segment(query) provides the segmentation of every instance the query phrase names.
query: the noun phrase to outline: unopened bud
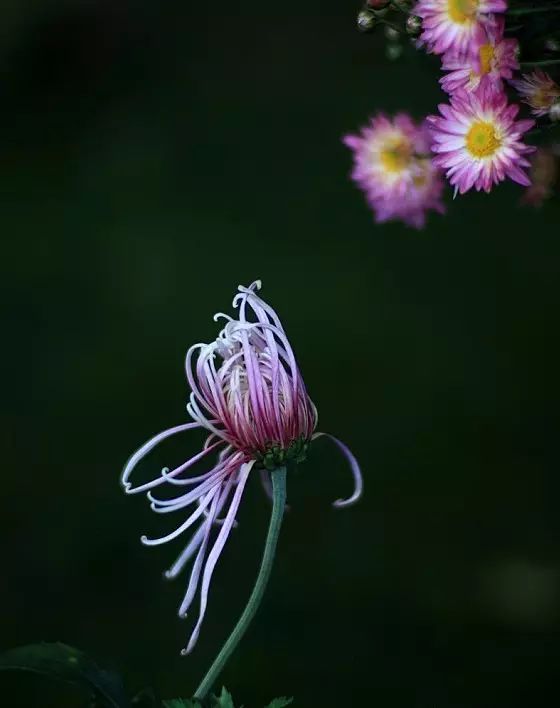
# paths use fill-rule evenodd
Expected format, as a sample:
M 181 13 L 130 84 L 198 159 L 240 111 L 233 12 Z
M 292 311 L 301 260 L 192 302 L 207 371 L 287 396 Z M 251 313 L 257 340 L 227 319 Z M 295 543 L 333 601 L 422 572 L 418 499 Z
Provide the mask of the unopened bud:
M 367 6 L 368 6 L 375 10 L 379 10 L 383 9 L 389 4 L 390 0 L 367 0 Z
M 360 32 L 367 33 L 372 31 L 375 27 L 377 21 L 375 16 L 373 12 L 367 10 L 363 10 L 358 13 L 357 19 L 357 27 Z
M 385 50 L 386 56 L 389 60 L 394 61 L 398 59 L 402 55 L 403 49 L 401 44 L 396 43 L 392 43 L 387 45 Z
M 396 29 L 390 26 L 385 25 L 385 30 L 384 32 L 387 39 L 392 42 L 398 41 L 400 38 L 400 32 Z
M 408 35 L 412 37 L 417 37 L 421 33 L 422 29 L 422 20 L 419 16 L 415 15 L 409 15 L 406 22 L 406 30 Z
M 550 38 L 546 40 L 544 45 L 546 50 L 550 52 L 559 52 L 560 50 L 560 42 L 554 38 Z
M 555 122 L 559 122 L 560 120 L 560 100 L 557 100 L 556 102 L 552 104 L 551 108 L 549 110 L 549 117 L 551 121 Z

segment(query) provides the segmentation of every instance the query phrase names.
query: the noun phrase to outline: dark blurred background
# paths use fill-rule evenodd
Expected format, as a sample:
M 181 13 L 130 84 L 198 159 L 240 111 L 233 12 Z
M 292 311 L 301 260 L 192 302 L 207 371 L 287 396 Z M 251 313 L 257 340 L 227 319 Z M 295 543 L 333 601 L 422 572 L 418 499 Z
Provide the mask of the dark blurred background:
M 356 6 L 343 0 L 223 3 L 86 0 L 2 0 L 0 11 L 0 153 L 3 313 L 2 480 L 0 606 L 0 650 L 37 640 L 61 640 L 122 671 L 131 692 L 151 684 L 165 697 L 191 694 L 242 610 L 258 568 L 269 508 L 255 479 L 244 500 L 236 529 L 216 571 L 200 643 L 192 657 L 179 657 L 192 625 L 175 617 L 186 579 L 164 584 L 161 575 L 181 546 L 144 549 L 138 536 L 163 534 L 162 522 L 141 498 L 125 498 L 117 482 L 123 462 L 152 433 L 186 420 L 183 356 L 189 344 L 214 338 L 213 312 L 228 309 L 237 284 L 263 278 L 263 295 L 281 314 L 320 415 L 320 427 L 349 443 L 363 466 L 366 496 L 355 508 L 335 512 L 329 502 L 352 490 L 348 467 L 326 440 L 318 440 L 307 463 L 289 482 L 290 505 L 271 584 L 260 614 L 221 677 L 241 705 L 258 708 L 277 694 L 295 695 L 295 706 L 382 706 L 386 708 L 489 708 L 554 706 L 560 650 L 560 537 L 557 424 L 560 393 L 558 321 L 559 199 L 538 212 L 518 207 L 520 190 L 513 185 L 451 201 L 447 217 L 432 217 L 423 233 L 397 225 L 377 226 L 348 178 L 350 156 L 339 140 L 378 110 L 409 109 L 417 118 L 433 110 L 439 97 L 433 61 L 407 52 L 399 62 L 386 61 L 382 38 L 361 37 L 354 29 Z M 1 674 L 1 705 L 68 708 L 82 701 L 80 692 L 41 679 Z M 202 437 L 193 432 L 151 458 L 143 474 L 196 451 Z

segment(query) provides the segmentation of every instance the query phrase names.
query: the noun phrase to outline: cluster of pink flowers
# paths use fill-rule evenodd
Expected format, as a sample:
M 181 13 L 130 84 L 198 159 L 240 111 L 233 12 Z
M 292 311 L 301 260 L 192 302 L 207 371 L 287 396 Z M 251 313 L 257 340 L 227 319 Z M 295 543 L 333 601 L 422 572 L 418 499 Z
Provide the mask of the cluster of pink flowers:
M 456 193 L 464 193 L 472 188 L 489 192 L 493 186 L 507 177 L 525 186 L 531 183 L 524 169 L 531 165 L 525 156 L 535 149 L 523 143 L 523 135 L 535 125 L 533 120 L 516 120 L 520 107 L 508 102 L 503 80 L 512 78 L 519 65 L 516 57 L 517 40 L 504 38 L 504 17 L 495 13 L 503 13 L 507 8 L 504 0 L 419 0 L 415 11 L 423 20 L 423 31 L 420 38 L 431 52 L 443 55 L 442 68 L 449 72 L 439 82 L 450 95 L 450 103 L 439 105 L 440 116 L 429 116 L 428 120 L 432 127 L 432 149 L 436 156 L 433 162 L 444 170 Z
M 405 116 L 398 116 L 393 123 L 383 117 L 375 117 L 359 136 L 345 136 L 344 141 L 354 152 L 353 178 L 364 192 L 378 222 L 396 218 L 418 227 L 423 225 L 426 212 L 430 209 L 442 212 L 440 171 L 444 172 L 456 195 L 472 190 L 489 192 L 493 186 L 508 178 L 526 187 L 532 183 L 526 171 L 531 166 L 527 156 L 536 149 L 524 143 L 525 135 L 536 124 L 532 118 L 517 120 L 521 105 L 509 102 L 507 90 L 511 85 L 536 116 L 544 116 L 560 108 L 560 87 L 545 73 L 539 70 L 517 79 L 519 46 L 517 39 L 505 37 L 506 0 L 418 0 L 412 13 L 422 27 L 416 44 L 430 53 L 441 55 L 443 75 L 439 83 L 448 96 L 448 102 L 438 105 L 439 115 L 428 116 L 424 125 L 416 130 L 428 147 L 416 149 L 410 136 L 413 123 Z M 418 198 L 418 186 L 414 178 L 418 153 L 423 166 L 422 199 Z M 397 145 L 397 157 L 388 159 L 393 145 Z

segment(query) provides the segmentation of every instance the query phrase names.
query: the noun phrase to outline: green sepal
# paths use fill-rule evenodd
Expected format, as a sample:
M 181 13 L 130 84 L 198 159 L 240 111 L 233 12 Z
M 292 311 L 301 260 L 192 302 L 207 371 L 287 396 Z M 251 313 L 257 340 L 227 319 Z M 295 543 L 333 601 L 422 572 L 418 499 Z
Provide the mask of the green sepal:
M 220 696 L 213 696 L 213 704 L 214 708 L 234 708 L 234 705 L 232 697 L 225 687 L 222 687 L 222 690 Z
M 293 702 L 293 698 L 281 697 L 273 699 L 273 701 L 265 708 L 284 708 Z

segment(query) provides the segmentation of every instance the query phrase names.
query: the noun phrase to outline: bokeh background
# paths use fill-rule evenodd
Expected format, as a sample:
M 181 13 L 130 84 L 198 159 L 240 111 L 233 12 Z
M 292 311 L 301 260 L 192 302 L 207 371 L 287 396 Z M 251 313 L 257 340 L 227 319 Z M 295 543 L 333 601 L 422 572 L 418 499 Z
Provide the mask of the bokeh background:
M 228 308 L 237 284 L 263 278 L 263 293 L 283 318 L 320 416 L 320 428 L 344 438 L 362 462 L 366 496 L 355 508 L 335 512 L 329 502 L 351 491 L 351 473 L 328 441 L 317 441 L 308 461 L 288 483 L 292 509 L 286 521 L 272 581 L 259 616 L 221 677 L 246 708 L 258 708 L 277 694 L 295 695 L 295 706 L 382 706 L 386 708 L 490 708 L 551 706 L 560 658 L 560 536 L 558 460 L 560 199 L 538 212 L 520 208 L 515 185 L 450 201 L 447 217 L 432 217 L 423 233 L 395 225 L 375 226 L 359 194 L 347 180 L 351 158 L 339 139 L 376 111 L 406 109 L 418 117 L 433 110 L 439 96 L 433 62 L 408 52 L 398 63 L 386 61 L 382 37 L 361 37 L 354 29 L 356 5 L 342 0 L 222 3 L 139 0 L 2 0 L 0 11 L 0 156 L 3 311 L 0 649 L 38 640 L 60 640 L 89 652 L 103 665 L 120 669 L 131 691 L 154 685 L 163 697 L 189 696 L 238 617 L 257 572 L 269 508 L 256 480 L 250 485 L 233 535 L 215 573 L 207 617 L 196 653 L 184 660 L 178 656 L 192 625 L 175 617 L 185 582 L 163 583 L 161 575 L 181 546 L 143 549 L 138 536 L 164 531 L 143 498 L 124 498 L 117 480 L 128 454 L 155 432 L 186 419 L 183 353 L 191 343 L 215 337 L 214 312 Z M 81 706 L 82 693 L 44 680 L 0 674 L 0 703 L 11 708 Z M 147 462 L 141 475 L 195 452 L 202 439 L 194 432 L 164 448 Z

